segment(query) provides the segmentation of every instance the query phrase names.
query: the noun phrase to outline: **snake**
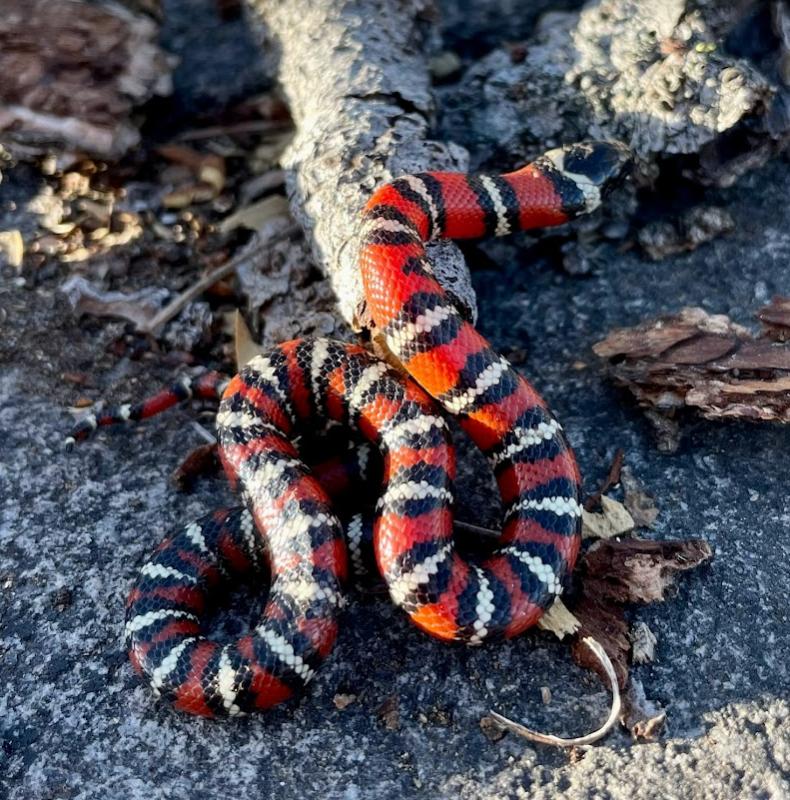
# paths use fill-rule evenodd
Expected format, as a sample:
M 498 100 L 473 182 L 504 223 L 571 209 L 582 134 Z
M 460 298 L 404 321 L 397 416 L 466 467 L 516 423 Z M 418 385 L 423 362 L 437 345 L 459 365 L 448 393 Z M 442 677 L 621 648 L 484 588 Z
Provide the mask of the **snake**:
M 127 603 L 125 636 L 132 664 L 158 694 L 182 711 L 205 716 L 236 716 L 275 706 L 302 693 L 336 643 L 351 561 L 361 563 L 368 548 L 393 600 L 421 630 L 440 640 L 474 645 L 517 636 L 534 625 L 566 588 L 580 549 L 580 473 L 564 431 L 534 387 L 491 347 L 438 283 L 425 243 L 438 239 L 477 239 L 563 223 L 595 210 L 627 171 L 631 153 L 617 142 L 583 142 L 551 150 L 519 170 L 499 176 L 435 171 L 398 177 L 374 191 L 361 213 L 358 241 L 361 280 L 375 338 L 389 358 L 378 358 L 361 346 L 320 338 L 289 341 L 255 357 L 230 381 L 215 372 L 182 381 L 149 401 L 85 417 L 71 435 L 80 440 L 100 425 L 146 418 L 191 396 L 221 396 L 217 418 L 220 460 L 231 483 L 239 488 L 244 506 L 214 512 L 167 537 L 141 568 Z M 495 477 L 503 510 L 503 525 L 491 551 L 481 557 L 464 557 L 454 545 L 452 508 L 456 463 L 447 417 L 453 417 L 486 457 Z M 341 520 L 335 505 L 338 469 L 308 466 L 295 442 L 325 425 L 341 425 L 381 454 L 380 492 L 369 523 L 357 515 Z M 248 633 L 224 644 L 205 635 L 205 615 L 220 584 L 245 577 L 270 583 L 262 616 Z M 359 456 L 339 465 L 363 475 Z

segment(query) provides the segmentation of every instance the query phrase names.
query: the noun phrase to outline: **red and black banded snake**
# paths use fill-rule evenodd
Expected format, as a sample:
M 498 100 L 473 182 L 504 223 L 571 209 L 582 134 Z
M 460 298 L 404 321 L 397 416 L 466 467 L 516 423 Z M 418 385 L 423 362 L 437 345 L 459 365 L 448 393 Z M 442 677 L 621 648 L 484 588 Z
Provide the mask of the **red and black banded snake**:
M 579 552 L 581 505 L 577 464 L 560 426 L 534 388 L 461 316 L 434 277 L 423 243 L 435 238 L 478 238 L 562 223 L 595 209 L 624 173 L 631 157 L 618 143 L 587 142 L 553 150 L 519 171 L 497 176 L 427 173 L 397 178 L 374 193 L 361 214 L 360 267 L 368 309 L 378 336 L 408 377 L 358 346 L 321 339 L 287 342 L 256 358 L 228 382 L 214 372 L 178 385 L 144 404 L 120 407 L 78 422 L 72 438 L 83 439 L 98 425 L 150 416 L 191 395 L 222 395 L 217 421 L 220 454 L 226 473 L 240 488 L 246 508 L 214 513 L 168 537 L 141 569 L 127 605 L 126 636 L 132 662 L 158 692 L 184 711 L 210 716 L 235 715 L 276 705 L 300 692 L 335 644 L 349 565 L 347 539 L 356 559 L 363 537 L 358 519 L 345 534 L 333 504 L 330 470 L 310 472 L 293 442 L 299 433 L 332 420 L 359 434 L 383 454 L 383 478 L 373 521 L 375 560 L 393 599 L 421 629 L 440 639 L 475 644 L 515 636 L 535 624 L 564 588 Z M 464 560 L 454 547 L 452 510 L 455 455 L 441 407 L 455 418 L 487 458 L 496 476 L 505 519 L 494 551 L 482 560 Z M 222 645 L 202 633 L 201 617 L 216 583 L 239 572 L 269 569 L 272 582 L 263 616 L 249 634 Z

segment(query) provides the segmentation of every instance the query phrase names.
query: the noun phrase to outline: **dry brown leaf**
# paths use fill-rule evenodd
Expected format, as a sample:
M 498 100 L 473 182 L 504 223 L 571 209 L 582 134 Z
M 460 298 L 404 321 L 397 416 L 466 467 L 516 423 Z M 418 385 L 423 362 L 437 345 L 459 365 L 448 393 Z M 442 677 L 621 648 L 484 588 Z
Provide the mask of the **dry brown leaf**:
M 582 560 L 583 584 L 585 596 L 622 603 L 651 603 L 663 601 L 668 587 L 673 583 L 676 573 L 693 569 L 713 557 L 713 552 L 709 544 L 700 538 L 678 541 L 652 541 L 637 539 L 598 541 L 589 548 Z
M 238 372 L 253 358 L 263 353 L 264 349 L 261 345 L 254 340 L 245 320 L 240 312 L 237 309 L 234 316 L 234 337 L 236 368 Z
M 267 197 L 260 201 L 238 209 L 220 223 L 220 230 L 225 234 L 241 227 L 254 231 L 260 230 L 264 224 L 275 218 L 286 218 L 290 215 L 287 199 L 282 195 L 277 194 Z
M 632 531 L 635 526 L 633 518 L 624 505 L 603 494 L 600 499 L 602 509 L 601 513 L 582 510 L 582 538 L 606 539 L 623 535 Z

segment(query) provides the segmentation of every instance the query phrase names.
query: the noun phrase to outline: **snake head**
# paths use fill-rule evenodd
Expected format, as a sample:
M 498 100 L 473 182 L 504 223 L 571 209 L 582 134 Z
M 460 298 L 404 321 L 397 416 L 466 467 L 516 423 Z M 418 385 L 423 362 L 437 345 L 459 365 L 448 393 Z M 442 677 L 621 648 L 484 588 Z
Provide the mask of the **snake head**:
M 571 218 L 593 211 L 612 190 L 621 183 L 630 171 L 633 161 L 632 151 L 622 143 L 614 141 L 584 141 L 548 151 L 536 163 L 551 179 L 562 199 L 563 211 Z

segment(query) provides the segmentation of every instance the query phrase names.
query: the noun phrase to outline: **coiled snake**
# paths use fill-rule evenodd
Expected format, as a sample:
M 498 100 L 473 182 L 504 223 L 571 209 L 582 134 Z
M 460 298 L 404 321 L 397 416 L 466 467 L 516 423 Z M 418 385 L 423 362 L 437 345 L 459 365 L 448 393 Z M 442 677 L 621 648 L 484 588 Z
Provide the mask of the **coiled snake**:
M 423 243 L 433 238 L 476 238 L 559 224 L 595 209 L 626 168 L 629 152 L 617 143 L 589 142 L 553 150 L 517 172 L 498 176 L 428 173 L 398 178 L 374 192 L 362 214 L 360 265 L 366 299 L 380 339 L 410 378 L 357 346 L 321 339 L 288 342 L 253 360 L 228 383 L 212 372 L 192 384 L 182 383 L 140 406 L 126 406 L 81 421 L 72 436 L 83 439 L 96 425 L 150 416 L 195 391 L 204 396 L 223 393 L 217 420 L 221 458 L 227 475 L 240 486 L 246 508 L 214 513 L 166 538 L 140 572 L 127 604 L 126 634 L 131 660 L 157 692 L 185 711 L 208 716 L 235 715 L 269 707 L 294 696 L 308 683 L 335 643 L 348 569 L 348 539 L 356 560 L 368 537 L 358 517 L 350 522 L 346 535 L 333 506 L 331 470 L 310 472 L 293 443 L 297 435 L 333 420 L 371 442 L 383 454 L 383 478 L 372 531 L 376 562 L 392 598 L 420 628 L 440 639 L 477 644 L 492 638 L 513 637 L 533 625 L 562 591 L 580 547 L 579 472 L 561 427 L 532 386 L 460 315 L 434 277 Z M 440 406 L 454 417 L 486 456 L 496 478 L 505 514 L 495 552 L 472 563 L 454 549 L 452 508 L 455 456 Z M 263 616 L 249 634 L 223 645 L 202 634 L 201 618 L 216 585 L 239 572 L 271 572 L 271 586 Z

